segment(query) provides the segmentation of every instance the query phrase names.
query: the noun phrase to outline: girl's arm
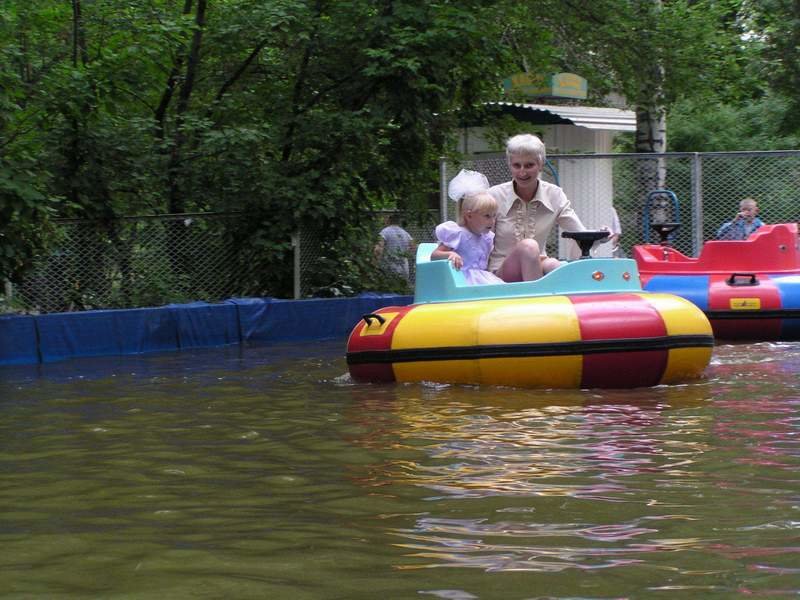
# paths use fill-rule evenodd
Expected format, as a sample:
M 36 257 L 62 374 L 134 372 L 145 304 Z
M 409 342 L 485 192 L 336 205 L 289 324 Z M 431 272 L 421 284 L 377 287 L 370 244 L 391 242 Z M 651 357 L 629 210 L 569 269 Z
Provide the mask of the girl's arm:
M 463 260 L 460 255 L 444 244 L 440 243 L 438 247 L 431 253 L 431 260 L 449 260 L 457 270 L 460 270 L 463 265 Z

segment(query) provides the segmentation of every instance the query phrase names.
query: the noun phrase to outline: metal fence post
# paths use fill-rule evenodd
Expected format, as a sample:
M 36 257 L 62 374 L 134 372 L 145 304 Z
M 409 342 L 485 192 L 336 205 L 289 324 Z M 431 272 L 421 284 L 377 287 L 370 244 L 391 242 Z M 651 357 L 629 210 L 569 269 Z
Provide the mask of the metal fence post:
M 694 152 L 692 158 L 691 178 L 692 198 L 692 246 L 693 256 L 699 256 L 704 241 L 703 226 L 702 159 L 700 153 Z
M 6 303 L 7 307 L 10 305 L 13 299 L 13 286 L 10 280 L 4 280 L 4 291 Z
M 440 187 L 439 185 L 440 192 L 440 216 L 439 223 L 444 222 L 448 220 L 448 207 L 447 184 L 448 184 L 447 177 L 447 167 L 445 158 L 440 158 Z
M 301 253 L 300 242 L 300 233 L 299 231 L 291 236 L 291 242 L 293 249 L 293 295 L 294 299 L 299 299 L 301 296 L 301 264 L 300 257 Z

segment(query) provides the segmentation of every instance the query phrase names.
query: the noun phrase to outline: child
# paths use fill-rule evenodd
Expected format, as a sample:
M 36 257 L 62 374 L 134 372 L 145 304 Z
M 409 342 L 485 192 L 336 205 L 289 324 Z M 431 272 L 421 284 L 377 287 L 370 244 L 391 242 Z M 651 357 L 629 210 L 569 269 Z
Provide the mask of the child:
M 758 212 L 758 206 L 756 200 L 752 198 L 745 198 L 740 202 L 739 211 L 733 220 L 722 225 L 717 232 L 715 236 L 717 240 L 745 240 L 757 229 L 764 224 L 757 216 Z
M 451 199 L 459 203 L 459 223 L 448 221 L 437 226 L 435 232 L 439 245 L 431 254 L 431 260 L 449 260 L 455 268 L 463 271 L 467 282 L 471 285 L 497 283 L 505 283 L 501 279 L 487 270 L 488 259 L 493 247 L 494 234 L 493 230 L 497 211 L 497 200 L 486 191 L 489 187 L 487 178 L 482 174 L 474 171 L 462 170 L 450 183 L 448 192 Z

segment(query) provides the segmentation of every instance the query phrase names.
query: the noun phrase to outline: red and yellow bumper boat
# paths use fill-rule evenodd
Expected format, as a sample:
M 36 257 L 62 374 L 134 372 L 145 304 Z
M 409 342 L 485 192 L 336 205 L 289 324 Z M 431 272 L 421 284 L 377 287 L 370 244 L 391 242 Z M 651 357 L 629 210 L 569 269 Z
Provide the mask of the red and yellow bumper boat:
M 690 302 L 672 294 L 642 292 L 635 261 L 628 259 L 591 259 L 571 261 L 537 281 L 491 285 L 467 285 L 463 275 L 445 261 L 430 261 L 433 244 L 422 244 L 418 250 L 415 304 L 402 307 L 387 307 L 363 317 L 350 334 L 347 345 L 347 362 L 352 379 L 360 382 L 439 382 L 501 385 L 538 388 L 626 388 L 676 383 L 699 378 L 709 362 L 714 341 L 706 315 Z

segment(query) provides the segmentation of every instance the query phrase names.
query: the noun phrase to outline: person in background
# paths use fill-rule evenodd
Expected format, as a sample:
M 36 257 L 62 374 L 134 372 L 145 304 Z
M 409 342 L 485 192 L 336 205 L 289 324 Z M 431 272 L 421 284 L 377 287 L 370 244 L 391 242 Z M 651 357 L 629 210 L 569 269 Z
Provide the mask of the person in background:
M 739 211 L 733 220 L 725 223 L 719 228 L 715 236 L 717 240 L 745 240 L 756 230 L 764 224 L 757 216 L 758 212 L 758 206 L 756 200 L 752 198 L 745 198 L 740 202 Z
M 504 283 L 502 279 L 487 271 L 488 259 L 493 247 L 494 234 L 493 230 L 497 209 L 497 200 L 486 191 L 489 186 L 488 181 L 484 175 L 474 171 L 463 170 L 450 182 L 448 193 L 451 199 L 459 203 L 459 222 L 447 221 L 437 226 L 435 232 L 439 245 L 431 254 L 431 260 L 449 260 L 457 270 L 462 270 L 467 281 L 470 285 L 496 283 Z
M 489 191 L 498 201 L 498 211 L 495 228 L 494 249 L 489 260 L 489 270 L 507 282 L 535 280 L 561 265 L 560 261 L 546 254 L 546 241 L 553 227 L 558 226 L 567 231 L 582 231 L 586 230 L 560 186 L 539 179 L 546 157 L 545 144 L 537 137 L 530 134 L 520 134 L 510 138 L 506 145 L 506 154 L 512 177 L 511 181 L 491 187 Z M 569 253 L 571 259 L 580 255 L 577 245 L 571 242 L 573 250 Z
M 408 258 L 413 255 L 415 248 L 415 243 L 412 237 L 400 224 L 400 218 L 398 214 L 394 213 L 388 216 L 387 225 L 379 233 L 379 240 L 374 249 L 375 256 L 381 268 L 387 272 L 402 277 L 408 282 L 410 275 Z

